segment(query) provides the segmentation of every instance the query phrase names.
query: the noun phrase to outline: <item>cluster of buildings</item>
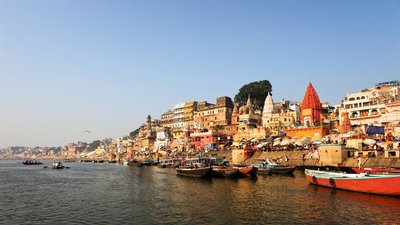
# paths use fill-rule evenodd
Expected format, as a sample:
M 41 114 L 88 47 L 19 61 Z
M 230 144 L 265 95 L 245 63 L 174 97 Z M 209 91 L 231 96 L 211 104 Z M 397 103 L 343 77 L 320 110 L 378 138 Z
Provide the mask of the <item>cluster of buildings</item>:
M 254 143 L 260 143 L 270 137 L 278 137 L 287 136 L 297 140 L 306 137 L 315 142 L 323 140 L 327 135 L 340 134 L 344 137 L 357 136 L 361 138 L 368 133 L 367 128 L 373 126 L 380 127 L 382 132 L 380 138 L 392 137 L 395 141 L 400 135 L 400 81 L 389 81 L 376 84 L 372 87 L 356 93 L 347 94 L 339 105 L 331 106 L 327 103 L 321 103 L 318 94 L 310 82 L 307 87 L 302 102 L 287 100 L 274 102 L 271 92 L 266 96 L 263 108 L 257 107 L 250 95 L 245 103 L 233 102 L 231 98 L 226 96 L 218 97 L 215 103 L 211 103 L 204 101 L 194 101 L 179 103 L 162 114 L 160 119 L 152 119 L 149 115 L 145 124 L 138 128 L 136 134 L 104 142 L 96 149 L 88 153 L 86 144 L 82 143 L 65 145 L 60 151 L 37 151 L 44 156 L 58 155 L 66 158 L 79 156 L 85 153 L 85 157 L 91 157 L 87 154 L 94 154 L 98 156 L 109 156 L 110 158 L 131 157 L 139 152 L 157 151 L 222 150 L 233 147 L 240 147 Z M 3 149 L 3 153 L 9 151 Z
M 238 146 L 243 143 L 255 140 L 263 140 L 271 136 L 285 135 L 294 138 L 308 137 L 312 140 L 319 141 L 325 136 L 334 133 L 347 133 L 351 132 L 360 134 L 365 133 L 366 128 L 372 125 L 383 126 L 386 133 L 397 137 L 400 133 L 400 111 L 400 85 L 399 81 L 390 81 L 376 84 L 372 87 L 357 93 L 347 94 L 340 105 L 330 106 L 326 103 L 321 103 L 318 94 L 311 83 L 307 86 L 305 94 L 301 103 L 295 101 L 285 100 L 274 102 L 271 93 L 267 95 L 263 108 L 256 107 L 250 95 L 245 104 L 233 102 L 231 98 L 226 96 L 218 97 L 215 103 L 191 101 L 192 102 L 179 103 L 161 115 L 161 119 L 148 121 L 135 141 L 134 150 L 155 149 L 170 149 L 185 150 L 194 149 L 198 150 L 215 149 L 222 150 L 231 146 Z

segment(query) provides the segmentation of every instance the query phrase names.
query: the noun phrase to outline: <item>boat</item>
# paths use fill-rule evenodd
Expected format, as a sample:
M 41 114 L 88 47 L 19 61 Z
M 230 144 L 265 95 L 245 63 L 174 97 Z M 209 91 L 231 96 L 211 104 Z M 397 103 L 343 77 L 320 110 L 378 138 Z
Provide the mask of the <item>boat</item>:
M 238 165 L 240 166 L 234 166 L 238 171 L 239 176 L 248 176 L 255 177 L 257 174 L 258 169 L 256 167 L 252 166 L 244 166 Z
M 269 168 L 259 168 L 255 167 L 259 170 L 257 170 L 257 174 L 268 175 L 272 174 L 271 173 L 271 169 Z
M 140 167 L 142 166 L 142 162 L 139 161 L 135 159 L 129 160 L 131 159 L 124 159 L 123 161 L 123 165 L 132 166 Z
M 287 175 L 293 174 L 293 173 L 296 168 L 295 166 L 286 166 L 279 164 L 278 164 L 272 160 L 268 159 L 267 159 L 261 164 L 253 164 L 251 165 L 259 169 L 269 169 L 270 171 L 270 173 L 279 174 L 289 174 Z M 267 172 L 266 170 L 265 172 Z
M 27 159 L 28 160 L 26 160 L 23 162 L 21 162 L 25 165 L 39 165 L 43 164 L 39 161 Z
M 213 165 L 212 168 L 213 177 L 223 177 L 232 178 L 237 177 L 239 172 L 238 168 L 233 167 L 229 166 L 223 166 Z
M 312 184 L 315 185 L 338 189 L 374 194 L 387 195 L 400 196 L 400 174 L 393 175 L 385 174 L 371 174 L 367 173 L 355 174 L 348 174 L 341 172 L 331 172 L 312 170 L 306 169 L 305 172 L 307 180 Z
M 52 167 L 52 169 L 64 169 L 65 168 L 63 164 L 60 162 L 53 162 Z
M 144 160 L 143 160 L 141 164 L 143 165 L 141 166 L 151 166 L 153 162 L 154 161 L 150 159 L 146 159 Z
M 195 165 L 191 166 L 181 166 L 177 168 L 176 169 L 178 175 L 192 177 L 201 178 L 206 177 L 210 177 L 212 174 L 212 168 L 210 167 L 206 167 L 203 165 Z
M 381 167 L 370 168 L 366 168 L 360 167 L 362 168 L 355 167 L 351 167 L 351 170 L 358 174 L 363 173 L 383 174 L 400 174 L 400 169 L 391 168 Z
M 181 160 L 177 159 L 163 159 L 165 160 L 160 160 L 158 165 L 157 166 L 161 168 L 176 168 L 179 164 Z
M 181 162 L 181 163 L 178 168 L 176 168 L 177 175 L 200 178 L 213 176 L 212 175 L 212 167 L 211 167 L 215 162 L 215 158 L 201 157 L 197 157 L 199 158 L 187 158 Z

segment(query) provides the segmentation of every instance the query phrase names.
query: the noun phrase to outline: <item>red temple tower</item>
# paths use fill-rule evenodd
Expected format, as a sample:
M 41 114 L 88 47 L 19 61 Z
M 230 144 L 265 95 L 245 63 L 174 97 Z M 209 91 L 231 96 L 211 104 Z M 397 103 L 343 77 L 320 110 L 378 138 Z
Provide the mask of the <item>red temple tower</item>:
M 322 106 L 318 95 L 311 83 L 309 83 L 301 105 L 301 121 L 304 126 L 308 127 L 321 126 L 322 124 Z

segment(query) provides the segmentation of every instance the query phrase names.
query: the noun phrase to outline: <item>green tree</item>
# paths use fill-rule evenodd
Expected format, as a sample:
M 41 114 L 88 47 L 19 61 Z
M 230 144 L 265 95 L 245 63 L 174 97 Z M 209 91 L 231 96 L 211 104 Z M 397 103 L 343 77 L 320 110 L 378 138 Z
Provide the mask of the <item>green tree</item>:
M 87 151 L 91 152 L 92 151 L 93 151 L 98 147 L 100 146 L 101 142 L 100 140 L 96 140 L 89 144 L 88 148 L 87 146 Z
M 137 129 L 131 132 L 130 133 L 129 135 L 132 139 L 137 138 L 135 137 L 139 134 L 140 128 L 137 128 Z
M 262 81 L 257 81 L 246 84 L 240 88 L 238 94 L 235 95 L 234 101 L 240 103 L 245 104 L 249 95 L 250 95 L 252 101 L 256 101 L 253 103 L 260 108 L 263 108 L 265 99 L 268 93 L 272 92 L 272 86 L 268 80 L 260 80 Z

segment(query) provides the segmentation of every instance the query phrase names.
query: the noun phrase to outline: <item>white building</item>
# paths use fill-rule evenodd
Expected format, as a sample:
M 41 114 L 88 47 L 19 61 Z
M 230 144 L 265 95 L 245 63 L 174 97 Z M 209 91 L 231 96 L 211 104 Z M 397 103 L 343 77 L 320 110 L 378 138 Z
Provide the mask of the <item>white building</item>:
M 392 122 L 400 117 L 397 107 L 393 107 L 400 101 L 400 85 L 399 81 L 391 81 L 387 82 L 378 83 L 373 87 L 357 93 L 348 94 L 342 101 L 340 108 L 340 121 L 342 121 L 341 116 L 342 112 L 348 113 L 351 125 L 364 125 L 388 123 Z

